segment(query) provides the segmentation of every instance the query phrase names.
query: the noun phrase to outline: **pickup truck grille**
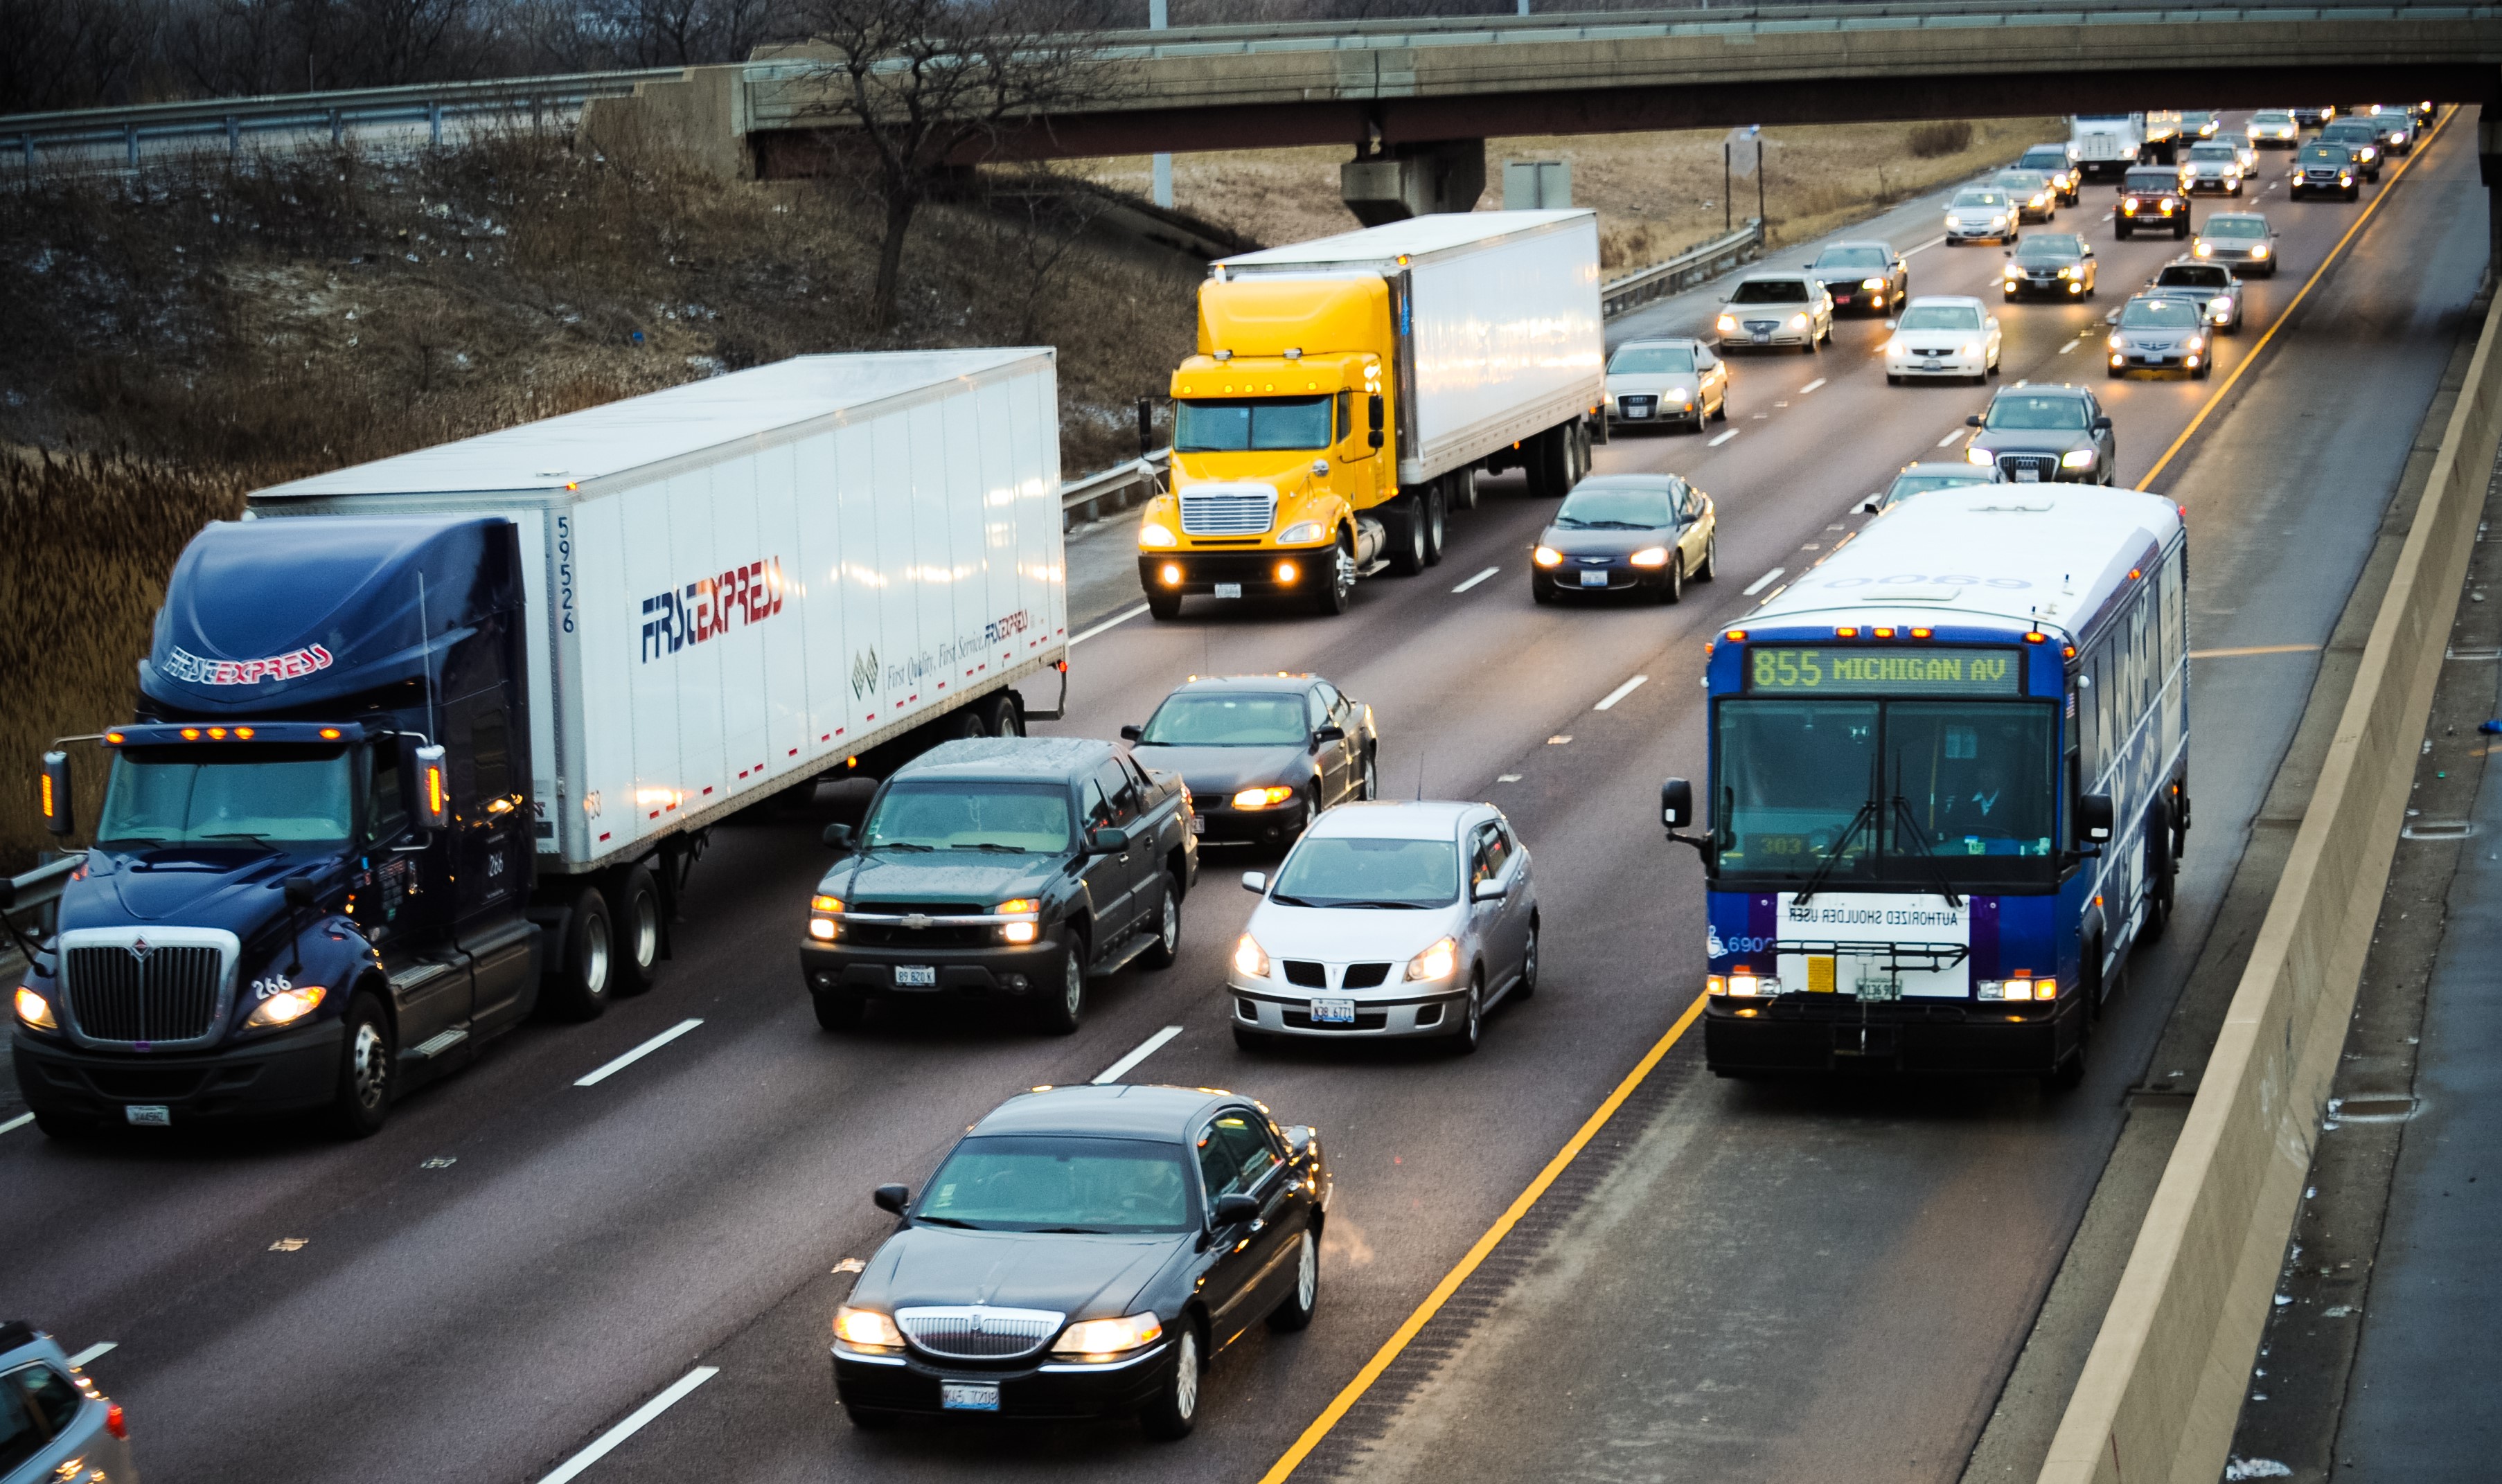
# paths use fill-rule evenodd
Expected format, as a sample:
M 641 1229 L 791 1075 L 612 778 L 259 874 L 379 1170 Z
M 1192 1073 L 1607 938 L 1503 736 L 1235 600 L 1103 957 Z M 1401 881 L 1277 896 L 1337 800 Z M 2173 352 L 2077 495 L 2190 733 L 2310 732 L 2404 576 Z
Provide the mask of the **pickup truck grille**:
M 1036 1353 L 1060 1332 L 1065 1315 L 1059 1312 L 973 1305 L 898 1308 L 895 1318 L 904 1336 L 917 1348 L 933 1356 L 965 1360 L 1008 1360 Z
M 128 1043 L 187 1041 L 206 1035 L 214 1025 L 224 974 L 224 954 L 212 946 L 163 946 L 140 955 L 121 947 L 76 947 L 65 952 L 63 965 L 70 1008 L 79 1029 L 89 1039 Z
M 1267 533 L 1273 525 L 1276 497 L 1274 489 L 1253 489 L 1237 487 L 1202 492 L 1185 489 L 1179 497 L 1182 532 L 1195 536 L 1255 536 Z
M 921 949 L 983 947 L 997 942 L 997 929 L 987 925 L 950 924 L 943 919 L 984 916 L 991 910 L 987 904 L 854 902 L 842 925 L 842 938 L 855 946 L 876 948 Z M 859 916 L 940 919 L 925 927 L 901 923 L 859 922 Z

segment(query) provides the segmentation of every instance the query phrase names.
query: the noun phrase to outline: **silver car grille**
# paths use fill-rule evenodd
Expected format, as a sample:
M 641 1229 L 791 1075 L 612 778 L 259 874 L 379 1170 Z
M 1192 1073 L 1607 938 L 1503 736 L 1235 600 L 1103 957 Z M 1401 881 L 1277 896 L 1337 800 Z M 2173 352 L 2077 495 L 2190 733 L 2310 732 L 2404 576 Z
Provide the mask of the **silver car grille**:
M 1780 324 L 1779 320 L 1750 320 L 1742 322 L 1745 330 L 1752 334 L 1768 334 L 1778 328 Z
M 1206 490 L 1184 489 L 1179 498 L 1183 533 L 1196 536 L 1255 536 L 1267 533 L 1273 523 L 1277 496 L 1273 489 L 1235 486 Z
M 1065 1317 L 1062 1312 L 974 1305 L 907 1307 L 897 1309 L 895 1316 L 898 1328 L 915 1347 L 932 1356 L 964 1360 L 1010 1360 L 1036 1353 L 1060 1332 Z
M 204 1038 L 215 1029 L 226 985 L 229 955 L 222 947 L 211 944 L 156 945 L 141 935 L 128 945 L 67 947 L 61 961 L 70 1011 L 78 1031 L 90 1040 L 133 1044 L 182 1043 Z

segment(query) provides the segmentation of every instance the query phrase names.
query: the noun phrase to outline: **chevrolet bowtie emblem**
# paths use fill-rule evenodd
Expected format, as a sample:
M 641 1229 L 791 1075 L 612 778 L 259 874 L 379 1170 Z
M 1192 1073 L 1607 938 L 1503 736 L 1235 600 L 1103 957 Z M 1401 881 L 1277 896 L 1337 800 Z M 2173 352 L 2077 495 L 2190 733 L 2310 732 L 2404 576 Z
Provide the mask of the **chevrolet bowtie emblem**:
M 915 913 L 905 915 L 901 920 L 901 924 L 904 928 L 917 929 L 930 928 L 933 919 L 927 915 Z

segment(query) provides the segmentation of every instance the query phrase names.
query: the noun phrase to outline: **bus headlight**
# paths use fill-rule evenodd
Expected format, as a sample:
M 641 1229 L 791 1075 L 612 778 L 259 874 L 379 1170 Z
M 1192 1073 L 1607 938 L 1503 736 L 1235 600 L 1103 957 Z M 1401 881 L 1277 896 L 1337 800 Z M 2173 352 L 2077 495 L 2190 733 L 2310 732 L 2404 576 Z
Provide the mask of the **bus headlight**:
M 2097 455 L 2092 448 L 2070 451 L 2062 455 L 2061 462 L 2063 467 L 2073 469 L 2091 467 Z
M 1776 977 L 1761 976 L 1746 972 L 1733 972 L 1726 980 L 1726 994 L 1736 997 L 1766 997 L 1777 995 L 1780 992 L 1780 982 Z
M 2055 998 L 2057 993 L 2056 980 L 2048 978 L 2034 979 L 2029 977 L 2001 980 L 1981 980 L 1977 983 L 1977 996 L 1981 999 L 2048 1001 Z

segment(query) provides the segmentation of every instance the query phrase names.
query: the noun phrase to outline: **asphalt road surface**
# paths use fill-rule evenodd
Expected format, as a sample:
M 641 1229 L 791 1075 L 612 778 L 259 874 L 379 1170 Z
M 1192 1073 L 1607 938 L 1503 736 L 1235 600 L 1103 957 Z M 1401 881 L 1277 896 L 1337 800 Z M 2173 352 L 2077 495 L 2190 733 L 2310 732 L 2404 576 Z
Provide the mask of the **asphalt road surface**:
M 889 1013 L 849 1036 L 817 1029 L 795 969 L 809 887 L 828 860 L 813 819 L 723 827 L 698 867 L 661 987 L 588 1027 L 527 1027 L 354 1146 L 281 1135 L 130 1138 L 62 1147 L 24 1128 L 0 1135 L 0 1308 L 58 1332 L 125 1405 L 148 1475 L 186 1481 L 541 1479 L 637 1414 L 648 1419 L 579 1475 L 589 1480 L 1261 1478 L 1695 998 L 1703 975 L 1701 872 L 1655 826 L 1657 780 L 1702 770 L 1701 641 L 1754 605 L 1743 590 L 1775 568 L 1799 571 L 1861 523 L 1846 511 L 1907 460 L 1945 455 L 1984 388 L 1884 387 L 1876 322 L 1851 319 L 1825 354 L 1739 360 L 1728 437 L 1625 436 L 1599 452 L 1601 470 L 1676 469 L 1719 499 L 1722 577 L 1676 607 L 1533 607 L 1525 555 L 1547 510 L 1504 479 L 1455 523 L 1445 562 L 1417 579 L 1368 581 L 1336 621 L 1196 600 L 1179 624 L 1121 623 L 1076 651 L 1067 732 L 1110 737 L 1190 672 L 1316 670 L 1376 710 L 1386 791 L 1498 801 L 1539 860 L 1546 958 L 1539 996 L 1492 1016 L 1477 1057 L 1335 1047 L 1248 1058 L 1230 1042 L 1220 962 L 1252 904 L 1232 877 L 1268 860 L 1208 850 L 1177 967 L 1104 981 L 1079 1033 L 1040 1039 L 1005 1016 Z M 2112 242 L 2106 187 L 2056 224 L 2089 223 L 2105 269 L 2095 304 L 2006 306 L 2005 381 L 2090 381 L 2116 419 L 2125 482 L 2150 469 L 2378 196 L 2393 194 L 2157 487 L 2189 508 L 2194 648 L 2200 649 L 2192 751 L 2197 815 L 2174 926 L 2105 1019 L 2082 1091 L 1986 1081 L 1764 1088 L 1717 1084 L 1680 1041 L 1520 1236 L 1309 1457 L 1297 1476 L 1952 1479 L 1979 1430 L 2114 1138 L 2132 1081 L 2218 899 L 2327 633 L 2357 571 L 2484 263 L 2485 207 L 2467 118 L 2358 205 L 2254 199 L 2282 227 L 2284 275 L 2260 285 L 2214 382 L 2103 382 L 2100 316 L 2178 250 L 2170 241 Z M 1150 1445 L 1129 1425 L 852 1431 L 834 1406 L 827 1359 L 829 1314 L 889 1224 L 867 1197 L 886 1179 L 919 1182 L 957 1130 L 1026 1086 L 1086 1080 L 1174 1025 L 1131 1079 L 1237 1088 L 1322 1130 L 1337 1175 L 1317 1323 L 1298 1336 L 1255 1331 L 1215 1365 L 1192 1439 Z M 1912 257 L 1914 292 L 1983 292 L 2004 261 L 1995 250 L 1930 247 Z M 1610 334 L 1701 327 L 1708 295 L 1684 295 L 1628 317 Z M 702 1023 L 590 1088 L 576 1079 L 692 1018 Z M 1906 248 L 1936 236 L 1934 202 L 1876 224 Z M 1593 705 L 1638 674 L 1648 679 L 1605 713 Z

